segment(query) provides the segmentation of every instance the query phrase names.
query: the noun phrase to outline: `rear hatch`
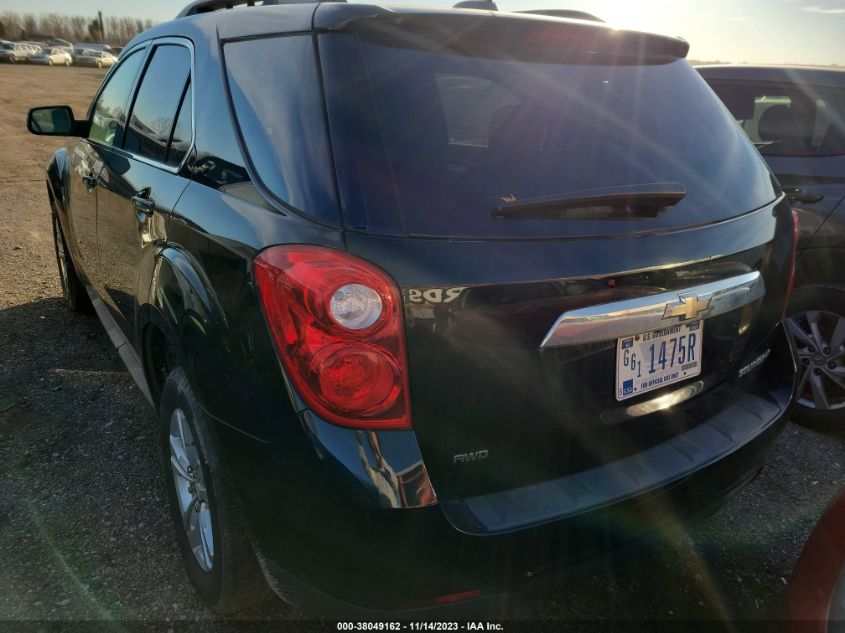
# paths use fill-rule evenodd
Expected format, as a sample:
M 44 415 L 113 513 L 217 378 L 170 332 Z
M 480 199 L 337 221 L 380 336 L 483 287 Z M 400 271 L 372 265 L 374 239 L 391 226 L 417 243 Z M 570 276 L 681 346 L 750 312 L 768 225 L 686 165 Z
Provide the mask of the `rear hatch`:
M 683 59 L 687 44 L 670 38 L 622 32 L 584 23 L 477 13 L 398 13 L 370 8 L 362 18 L 329 28 L 318 39 L 348 250 L 380 265 L 396 279 L 404 294 L 413 422 L 432 481 L 442 500 L 489 492 L 555 478 L 627 455 L 682 433 L 725 405 L 725 383 L 774 328 L 780 317 L 790 260 L 792 215 L 758 153 L 702 80 Z M 561 314 L 663 293 L 677 291 L 666 322 L 679 330 L 646 333 L 677 348 L 694 340 L 696 358 L 652 348 L 648 371 L 668 358 L 688 367 L 689 377 L 671 376 L 646 393 L 631 394 L 617 379 L 626 355 L 616 336 L 542 346 Z M 708 319 L 708 295 L 684 297 L 684 291 L 738 278 L 757 278 L 759 292 L 741 306 Z

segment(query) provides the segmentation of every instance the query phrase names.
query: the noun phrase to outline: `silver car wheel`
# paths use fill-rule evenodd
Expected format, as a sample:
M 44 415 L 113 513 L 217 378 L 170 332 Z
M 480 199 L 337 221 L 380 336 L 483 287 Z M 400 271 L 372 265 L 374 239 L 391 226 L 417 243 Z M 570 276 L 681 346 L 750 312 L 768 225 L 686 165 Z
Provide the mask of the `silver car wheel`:
M 178 408 L 172 412 L 170 423 L 170 459 L 177 499 L 182 518 L 182 525 L 186 532 L 188 543 L 201 569 L 207 572 L 212 569 L 214 561 L 214 545 L 210 506 L 198 446 L 184 412 Z
M 800 365 L 797 398 L 800 405 L 820 411 L 829 411 L 845 408 L 845 316 L 825 311 L 806 311 L 790 316 L 787 320 L 788 329 L 798 351 Z

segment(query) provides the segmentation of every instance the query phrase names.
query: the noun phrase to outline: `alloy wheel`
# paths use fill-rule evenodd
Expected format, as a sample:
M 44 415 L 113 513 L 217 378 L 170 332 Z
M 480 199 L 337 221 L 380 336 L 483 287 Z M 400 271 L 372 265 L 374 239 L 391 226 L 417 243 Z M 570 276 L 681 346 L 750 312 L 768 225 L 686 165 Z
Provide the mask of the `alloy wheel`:
M 180 408 L 173 410 L 170 421 L 170 460 L 179 508 L 182 518 L 182 525 L 186 532 L 189 545 L 201 569 L 206 572 L 212 569 L 214 561 L 214 544 L 209 499 L 201 462 L 199 448 L 185 414 Z
M 800 362 L 797 395 L 799 404 L 812 409 L 823 411 L 845 409 L 845 316 L 825 311 L 806 311 L 790 316 L 787 320 L 789 332 L 796 345 Z

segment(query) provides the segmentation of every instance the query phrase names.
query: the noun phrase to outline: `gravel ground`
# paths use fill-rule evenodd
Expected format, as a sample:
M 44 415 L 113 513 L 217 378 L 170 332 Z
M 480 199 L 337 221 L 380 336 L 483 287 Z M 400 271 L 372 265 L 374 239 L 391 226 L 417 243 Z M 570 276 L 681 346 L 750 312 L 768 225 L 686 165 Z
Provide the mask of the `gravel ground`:
M 152 413 L 121 364 L 97 319 L 70 313 L 62 304 L 53 255 L 49 208 L 43 183 L 43 169 L 57 141 L 26 135 L 24 111 L 33 104 L 69 103 L 82 113 L 103 74 L 97 70 L 0 66 L 0 346 L 0 629 L 4 620 L 67 620 L 208 621 L 215 618 L 195 597 L 183 572 L 167 516 Z M 690 529 L 668 531 L 659 545 L 622 559 L 612 568 L 571 583 L 558 595 L 513 606 L 502 615 L 508 618 L 548 620 L 770 618 L 775 613 L 800 550 L 817 519 L 845 482 L 845 439 L 789 424 L 760 476 L 717 513 Z M 273 600 L 239 617 L 250 619 L 285 619 L 306 617 Z

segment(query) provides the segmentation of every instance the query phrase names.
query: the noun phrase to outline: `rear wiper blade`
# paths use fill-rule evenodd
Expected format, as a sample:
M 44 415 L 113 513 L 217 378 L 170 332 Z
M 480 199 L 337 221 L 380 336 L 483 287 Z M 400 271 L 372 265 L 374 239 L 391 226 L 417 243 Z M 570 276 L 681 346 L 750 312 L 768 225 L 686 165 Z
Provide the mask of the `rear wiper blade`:
M 659 213 L 679 203 L 686 196 L 686 189 L 682 184 L 670 182 L 599 188 L 546 196 L 518 199 L 514 196 L 503 197 L 499 205 L 494 208 L 492 214 L 495 219 L 597 219 L 654 218 Z

